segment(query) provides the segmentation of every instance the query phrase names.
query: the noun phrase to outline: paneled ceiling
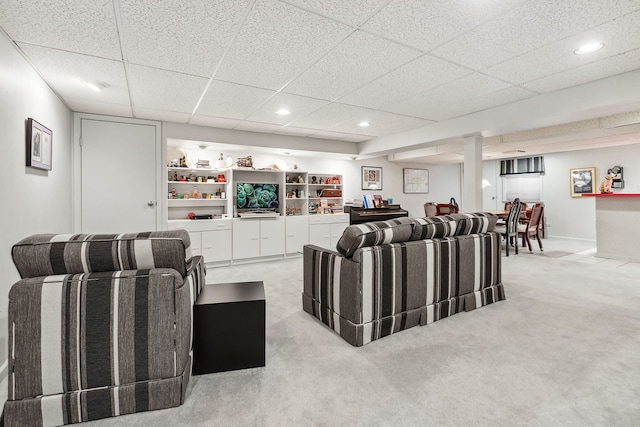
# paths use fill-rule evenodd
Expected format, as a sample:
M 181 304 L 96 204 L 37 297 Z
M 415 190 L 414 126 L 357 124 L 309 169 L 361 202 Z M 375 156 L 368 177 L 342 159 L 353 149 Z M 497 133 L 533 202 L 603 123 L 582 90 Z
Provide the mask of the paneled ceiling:
M 142 118 L 256 132 L 338 140 L 351 145 L 421 128 L 640 69 L 640 0 L 215 0 L 158 1 L 154 0 L 0 0 L 0 28 L 72 111 Z M 485 140 L 485 151 L 489 157 L 493 146 L 500 146 L 494 157 L 516 157 L 520 150 L 550 152 L 616 144 L 640 143 L 639 123 L 626 115 L 622 125 L 592 127 L 581 120 L 577 131 L 546 128 L 511 134 L 494 136 Z M 428 162 L 461 162 L 460 139 L 450 138 L 427 148 L 397 150 L 397 160 Z M 580 45 L 600 40 L 605 47 L 586 56 L 573 53 Z M 102 92 L 91 91 L 83 82 L 96 82 L 105 86 Z M 277 115 L 280 109 L 290 110 L 290 115 Z

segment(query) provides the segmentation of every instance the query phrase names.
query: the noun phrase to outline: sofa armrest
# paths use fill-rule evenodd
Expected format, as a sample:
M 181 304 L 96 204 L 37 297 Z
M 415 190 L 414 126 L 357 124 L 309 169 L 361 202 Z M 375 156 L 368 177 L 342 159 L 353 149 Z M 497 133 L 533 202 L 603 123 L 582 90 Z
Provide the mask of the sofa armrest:
M 333 312 L 355 323 L 359 323 L 361 318 L 361 269 L 359 263 L 347 258 L 332 250 L 313 245 L 305 245 L 303 251 L 303 283 L 303 294 L 308 298 L 314 301 L 322 311 Z

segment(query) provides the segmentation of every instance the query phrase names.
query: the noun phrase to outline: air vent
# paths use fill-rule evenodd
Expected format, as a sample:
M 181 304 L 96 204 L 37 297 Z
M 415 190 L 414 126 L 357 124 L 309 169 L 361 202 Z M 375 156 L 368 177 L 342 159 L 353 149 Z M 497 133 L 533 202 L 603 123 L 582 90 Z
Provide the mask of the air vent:
M 501 169 L 500 176 L 520 174 L 545 174 L 543 156 L 533 156 L 531 157 L 527 157 L 512 159 L 501 160 Z

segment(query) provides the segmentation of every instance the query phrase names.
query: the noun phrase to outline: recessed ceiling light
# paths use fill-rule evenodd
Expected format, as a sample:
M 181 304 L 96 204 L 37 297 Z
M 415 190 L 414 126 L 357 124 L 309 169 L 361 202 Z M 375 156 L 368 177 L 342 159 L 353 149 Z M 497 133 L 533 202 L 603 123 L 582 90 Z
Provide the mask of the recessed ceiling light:
M 86 85 L 88 87 L 97 92 L 101 92 L 106 88 L 109 86 L 105 83 L 96 81 L 82 81 L 82 83 Z
M 366 127 L 370 126 L 370 123 L 366 121 L 361 121 L 358 125 L 361 127 Z
M 276 110 L 276 114 L 281 115 L 288 115 L 292 112 L 284 108 L 277 111 Z
M 600 42 L 596 42 L 592 43 L 586 44 L 582 46 L 574 51 L 575 54 L 580 55 L 591 53 L 596 51 L 600 49 L 604 46 L 604 43 Z

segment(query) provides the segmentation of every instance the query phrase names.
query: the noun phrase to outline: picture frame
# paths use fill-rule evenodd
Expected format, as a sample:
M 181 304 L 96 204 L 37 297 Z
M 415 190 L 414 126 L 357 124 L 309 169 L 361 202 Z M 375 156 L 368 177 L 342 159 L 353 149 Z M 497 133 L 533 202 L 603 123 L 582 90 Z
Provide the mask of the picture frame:
M 584 194 L 592 194 L 596 193 L 596 167 L 585 167 L 583 168 L 570 168 L 570 191 L 571 197 L 580 197 Z
M 382 167 L 362 166 L 362 174 L 361 178 L 362 186 L 362 190 L 382 190 Z
M 39 169 L 50 171 L 52 170 L 52 131 L 48 128 L 32 118 L 27 118 L 26 141 L 26 166 Z
M 403 192 L 407 194 L 424 194 L 429 193 L 429 173 L 428 169 L 403 168 Z

